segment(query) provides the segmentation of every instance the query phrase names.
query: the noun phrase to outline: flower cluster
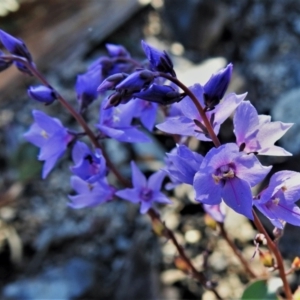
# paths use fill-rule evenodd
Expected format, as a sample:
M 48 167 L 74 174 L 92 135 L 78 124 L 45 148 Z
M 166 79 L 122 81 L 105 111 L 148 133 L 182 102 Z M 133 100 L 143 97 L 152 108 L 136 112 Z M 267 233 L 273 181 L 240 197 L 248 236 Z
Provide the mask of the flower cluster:
M 231 63 L 221 70 L 212 75 L 204 85 L 197 83 L 190 87 L 186 87 L 178 80 L 171 58 L 166 52 L 155 49 L 142 40 L 142 46 L 148 61 L 145 65 L 134 60 L 124 46 L 109 44 L 105 45 L 109 55 L 101 57 L 91 64 L 86 72 L 77 76 L 75 90 L 79 104 L 79 109 L 72 109 L 72 113 L 81 124 L 93 143 L 93 151 L 83 142 L 78 140 L 82 135 L 65 128 L 58 119 L 50 117 L 40 111 L 33 111 L 34 124 L 24 136 L 30 142 L 40 148 L 39 160 L 45 161 L 42 177 L 45 178 L 68 147 L 72 149 L 72 157 L 75 164 L 70 169 L 73 174 L 71 178 L 71 185 L 77 194 L 69 196 L 71 207 L 78 208 L 91 206 L 112 200 L 118 197 L 141 205 L 140 212 L 145 214 L 156 203 L 171 204 L 170 200 L 161 191 L 163 179 L 168 176 L 170 181 L 166 186 L 169 191 L 180 184 L 187 184 L 193 187 L 196 201 L 204 205 L 205 209 L 213 216 L 218 212 L 218 220 L 222 220 L 220 206 L 225 204 L 238 213 L 253 220 L 253 205 L 272 221 L 276 227 L 282 228 L 285 221 L 300 226 L 299 209 L 294 203 L 300 198 L 300 173 L 289 171 L 278 172 L 272 176 L 268 187 L 257 195 L 252 195 L 252 188 L 264 180 L 272 167 L 261 164 L 256 155 L 276 155 L 283 156 L 292 154 L 275 144 L 293 124 L 278 122 L 271 122 L 270 116 L 258 114 L 253 105 L 246 99 L 246 94 L 226 93 L 234 67 Z M 101 140 L 109 138 L 128 143 L 152 142 L 148 132 L 159 131 L 179 137 L 182 142 L 192 137 L 202 141 L 213 141 L 216 145 L 203 156 L 189 149 L 184 143 L 178 143 L 175 149 L 166 154 L 165 166 L 147 180 L 135 163 L 131 161 L 132 179 L 132 187 L 123 188 L 111 184 L 106 176 L 111 172 L 115 172 L 108 161 L 109 157 L 102 152 Z M 0 70 L 4 70 L 14 63 L 20 71 L 34 75 L 35 66 L 25 43 L 0 30 L 1 43 L 11 56 L 0 53 Z M 49 85 L 39 85 L 28 88 L 28 95 L 34 100 L 49 105 L 58 101 L 66 101 Z M 87 131 L 83 113 L 96 98 L 101 98 L 99 119 L 94 128 Z M 236 142 L 220 145 L 217 137 L 221 126 L 234 112 L 233 123 Z M 156 125 L 157 113 L 161 108 L 166 120 Z

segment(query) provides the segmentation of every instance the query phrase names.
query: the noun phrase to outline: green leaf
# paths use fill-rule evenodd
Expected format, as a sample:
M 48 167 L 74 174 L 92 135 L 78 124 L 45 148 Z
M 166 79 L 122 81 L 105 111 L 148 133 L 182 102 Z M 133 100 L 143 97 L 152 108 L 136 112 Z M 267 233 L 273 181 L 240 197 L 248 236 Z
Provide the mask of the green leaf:
M 241 300 L 277 300 L 278 298 L 275 293 L 269 291 L 268 288 L 268 282 L 265 280 L 258 280 L 250 283 L 246 288 L 241 298 Z

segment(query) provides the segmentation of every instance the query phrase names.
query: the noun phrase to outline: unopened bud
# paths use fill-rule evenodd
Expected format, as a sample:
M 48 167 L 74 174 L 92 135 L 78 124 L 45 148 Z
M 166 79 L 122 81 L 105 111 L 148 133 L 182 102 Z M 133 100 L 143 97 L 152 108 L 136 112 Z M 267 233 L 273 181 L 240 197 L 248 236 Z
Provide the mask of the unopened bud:
M 208 214 L 205 214 L 204 219 L 205 225 L 209 227 L 214 230 L 216 230 L 217 226 L 217 222 Z
M 173 64 L 169 56 L 165 51 L 161 51 L 147 44 L 146 42 L 142 41 L 142 46 L 145 53 L 149 61 L 151 69 L 157 71 L 171 74 L 172 76 L 177 77 L 173 68 Z
M 113 90 L 116 86 L 119 83 L 125 79 L 128 75 L 124 73 L 119 73 L 112 75 L 106 78 L 100 85 L 97 89 L 98 92 L 105 92 L 108 90 Z
M 48 105 L 54 102 L 56 99 L 57 98 L 55 92 L 50 88 L 45 86 L 39 85 L 41 86 L 30 87 L 27 92 L 28 92 L 28 95 L 33 99 L 39 102 L 46 103 L 44 104 Z
M 292 263 L 292 269 L 297 270 L 299 270 L 300 268 L 300 258 L 299 257 L 295 257 Z
M 213 109 L 220 101 L 223 97 L 228 87 L 231 78 L 233 66 L 230 62 L 230 64 L 228 64 L 226 68 L 224 68 L 215 74 L 213 74 L 209 80 L 204 86 L 204 98 L 205 104 L 208 109 Z
M 139 75 L 142 80 L 143 78 L 143 80 L 151 82 L 154 78 L 154 76 L 153 72 L 152 72 L 148 70 L 144 70 L 140 71 Z
M 174 262 L 175 266 L 180 270 L 186 273 L 189 273 L 191 270 L 191 268 L 187 262 L 182 257 L 178 256 L 176 258 L 175 256 Z
M 150 85 L 154 79 L 154 75 L 151 71 L 147 70 L 140 70 L 135 72 L 130 75 L 125 79 L 118 84 L 115 88 L 119 91 L 126 91 L 126 93 L 132 93 L 137 92 Z
M 165 85 L 161 85 L 153 84 L 150 87 L 139 92 L 133 94 L 134 97 L 148 101 L 163 104 L 161 105 L 166 105 L 178 102 L 182 99 L 182 96 L 170 86 Z
M 11 53 L 18 56 L 25 58 L 30 62 L 32 61 L 32 57 L 23 41 L 14 37 L 2 30 L 0 30 L 0 38 L 1 42 L 6 49 Z
M 259 256 L 261 261 L 264 266 L 269 268 L 274 267 L 275 262 L 273 257 L 271 253 L 268 251 L 264 251 L 266 252 L 259 251 Z
M 121 103 L 122 99 L 122 94 L 118 92 L 117 92 L 110 94 L 107 101 L 105 105 L 104 104 L 104 109 L 108 109 L 112 107 L 117 106 Z

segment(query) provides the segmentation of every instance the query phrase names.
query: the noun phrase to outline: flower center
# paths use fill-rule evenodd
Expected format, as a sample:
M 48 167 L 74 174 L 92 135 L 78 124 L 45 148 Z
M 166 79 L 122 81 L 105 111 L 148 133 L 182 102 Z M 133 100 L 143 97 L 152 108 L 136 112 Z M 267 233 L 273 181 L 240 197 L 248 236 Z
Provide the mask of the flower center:
M 98 174 L 100 170 L 100 163 L 99 159 L 96 158 L 89 154 L 85 156 L 85 159 L 88 160 L 90 169 L 90 172 L 95 175 L 96 174 Z
M 153 196 L 152 190 L 148 188 L 143 188 L 140 193 L 140 197 L 142 200 L 147 202 L 151 200 L 152 198 L 152 194 Z
M 48 139 L 49 137 L 48 133 L 44 130 L 43 131 L 42 129 L 41 134 L 45 139 Z
M 233 165 L 232 167 L 229 163 L 228 165 L 224 165 L 217 169 L 217 170 L 214 175 L 213 173 L 212 176 L 216 184 L 217 184 L 222 180 L 231 179 L 229 178 L 234 178 L 235 175 Z

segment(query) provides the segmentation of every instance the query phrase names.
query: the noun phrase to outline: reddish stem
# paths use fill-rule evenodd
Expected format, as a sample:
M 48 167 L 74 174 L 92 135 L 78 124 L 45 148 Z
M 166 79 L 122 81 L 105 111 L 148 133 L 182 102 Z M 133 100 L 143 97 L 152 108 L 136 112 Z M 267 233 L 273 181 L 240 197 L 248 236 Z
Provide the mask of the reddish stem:
M 252 271 L 247 261 L 242 255 L 240 251 L 238 250 L 236 246 L 233 242 L 229 237 L 224 227 L 224 224 L 222 223 L 218 223 L 220 228 L 221 234 L 226 241 L 232 249 L 235 254 L 239 259 L 247 272 L 251 278 L 257 278 L 256 274 Z
M 165 233 L 165 237 L 171 240 L 176 248 L 180 256 L 185 262 L 189 268 L 193 277 L 199 281 L 202 285 L 213 292 L 217 298 L 218 299 L 222 299 L 220 295 L 218 293 L 214 288 L 214 286 L 212 282 L 207 280 L 203 272 L 198 271 L 194 266 L 191 261 L 187 256 L 185 252 L 183 247 L 179 244 L 174 234 L 161 220 L 159 215 L 155 210 L 151 208 L 148 212 L 148 214 L 152 220 L 153 221 L 158 220 L 162 225 L 163 223 Z
M 284 267 L 283 259 L 279 250 L 277 246 L 273 241 L 264 227 L 258 217 L 255 211 L 253 209 L 254 221 L 255 225 L 259 232 L 263 234 L 266 237 L 267 241 L 267 245 L 270 250 L 274 255 L 276 257 L 277 267 L 281 278 L 283 282 L 284 290 L 286 298 L 286 299 L 290 300 L 293 299 L 292 293 L 288 282 L 287 279 Z
M 199 113 L 212 140 L 215 146 L 216 147 L 222 146 L 221 145 L 221 144 L 211 125 L 211 124 L 208 119 L 205 112 L 195 95 L 191 92 L 189 88 L 187 87 L 180 81 L 177 78 L 165 73 L 158 73 L 160 77 L 163 77 L 174 83 L 178 86 L 184 91 L 186 95 L 190 97 L 197 109 Z

